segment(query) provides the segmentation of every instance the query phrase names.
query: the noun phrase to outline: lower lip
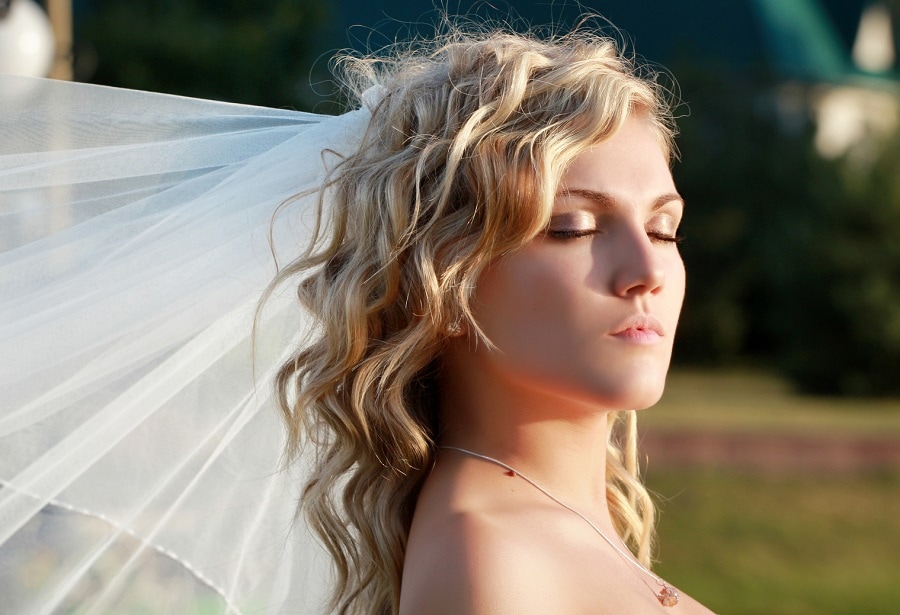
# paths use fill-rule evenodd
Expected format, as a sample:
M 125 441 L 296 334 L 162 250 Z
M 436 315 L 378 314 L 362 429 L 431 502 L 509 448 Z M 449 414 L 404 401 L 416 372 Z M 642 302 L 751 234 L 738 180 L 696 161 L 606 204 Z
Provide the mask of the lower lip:
M 662 337 L 655 331 L 648 329 L 635 329 L 631 328 L 612 335 L 616 338 L 628 342 L 638 344 L 652 344 L 658 342 Z

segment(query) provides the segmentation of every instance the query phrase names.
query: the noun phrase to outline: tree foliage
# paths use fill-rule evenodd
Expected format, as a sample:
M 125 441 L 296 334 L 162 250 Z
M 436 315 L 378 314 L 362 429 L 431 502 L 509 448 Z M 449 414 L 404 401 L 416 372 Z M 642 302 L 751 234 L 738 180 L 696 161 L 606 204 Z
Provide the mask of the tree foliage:
M 814 208 L 808 215 L 810 232 L 798 236 L 789 253 L 795 263 L 786 284 L 777 289 L 783 308 L 779 329 L 790 343 L 784 355 L 784 368 L 803 388 L 827 393 L 872 394 L 900 393 L 900 172 L 900 139 L 887 143 L 872 167 L 862 169 L 848 160 L 838 166 L 830 181 L 813 186 Z
M 688 294 L 677 351 L 683 361 L 714 364 L 751 360 L 781 368 L 801 389 L 822 393 L 855 394 L 900 394 L 900 139 L 883 143 L 876 159 L 864 164 L 855 159 L 823 160 L 813 146 L 814 125 L 804 114 L 805 106 L 799 104 L 793 116 L 786 114 L 774 87 L 692 74 L 682 84 L 692 101 L 690 115 L 681 121 L 683 162 L 676 167 L 676 178 L 688 204 L 684 229 L 688 239 L 683 251 L 689 274 Z
M 97 59 L 92 81 L 117 86 L 269 106 L 309 109 L 322 99 L 310 88 L 327 74 L 327 61 L 316 62 L 322 43 L 319 37 L 328 18 L 328 5 L 320 0 L 130 0 L 91 0 L 90 9 L 78 27 L 79 46 Z

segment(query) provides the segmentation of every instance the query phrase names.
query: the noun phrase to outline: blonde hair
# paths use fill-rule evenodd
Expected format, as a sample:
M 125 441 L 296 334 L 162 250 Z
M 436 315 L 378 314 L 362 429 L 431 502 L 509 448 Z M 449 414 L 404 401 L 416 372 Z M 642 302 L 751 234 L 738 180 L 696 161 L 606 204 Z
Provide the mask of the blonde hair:
M 670 156 L 673 133 L 668 106 L 653 79 L 641 75 L 612 39 L 582 31 L 549 39 L 497 31 L 477 34 L 454 33 L 427 46 L 392 57 L 344 58 L 339 64 L 357 93 L 376 83 L 382 88 L 360 149 L 341 161 L 321 194 L 329 200 L 327 230 L 311 252 L 281 270 L 273 285 L 298 277 L 298 299 L 321 323 L 320 335 L 281 367 L 275 386 L 289 433 L 288 456 L 295 456 L 306 441 L 316 448 L 315 461 L 299 506 L 332 555 L 337 573 L 331 610 L 342 613 L 396 613 L 406 544 L 418 490 L 434 459 L 438 424 L 436 377 L 450 326 L 461 321 L 487 344 L 469 305 L 479 274 L 494 259 L 519 249 L 546 227 L 561 176 L 575 157 L 587 148 L 610 137 L 634 113 L 647 114 L 658 131 L 661 147 Z M 642 562 L 650 565 L 655 509 L 639 477 L 634 412 L 624 412 L 608 443 L 607 495 L 616 528 Z

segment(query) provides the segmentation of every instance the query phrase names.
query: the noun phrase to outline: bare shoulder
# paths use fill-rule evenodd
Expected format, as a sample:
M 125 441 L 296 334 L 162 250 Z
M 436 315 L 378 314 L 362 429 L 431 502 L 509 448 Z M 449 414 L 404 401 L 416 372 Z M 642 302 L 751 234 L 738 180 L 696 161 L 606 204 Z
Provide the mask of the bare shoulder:
M 554 585 L 553 566 L 548 564 L 547 555 L 530 540 L 518 534 L 499 517 L 469 512 L 449 513 L 437 522 L 431 521 L 411 534 L 404 567 L 400 611 L 401 615 L 412 615 L 420 613 L 487 614 L 493 615 L 566 612 L 561 607 L 559 593 L 547 591 L 548 585 Z
M 634 582 L 637 577 L 628 569 L 615 571 L 607 562 L 617 563 L 614 555 L 608 562 L 602 557 L 584 558 L 568 546 L 566 538 L 544 541 L 536 528 L 525 528 L 517 519 L 506 519 L 502 516 L 468 512 L 449 514 L 442 523 L 429 525 L 427 533 L 411 534 L 402 583 L 400 615 L 432 614 L 437 615 L 587 615 L 659 613 L 659 605 L 653 594 L 654 586 Z M 681 592 L 682 598 L 678 606 L 667 611 L 674 615 L 711 615 L 711 611 Z
M 518 481 L 513 481 L 489 464 L 477 463 L 460 456 L 452 456 L 435 465 L 419 496 L 406 549 L 401 592 L 400 615 L 416 615 L 420 613 L 465 615 L 488 614 L 495 615 L 540 613 L 544 615 L 568 612 L 560 607 L 560 590 L 555 584 L 565 576 L 554 563 L 555 554 L 545 537 L 551 534 L 537 528 L 530 499 L 534 496 Z
M 524 481 L 513 481 L 502 472 L 492 472 L 490 466 L 460 463 L 438 464 L 420 492 L 406 548 L 400 600 L 400 615 L 532 615 L 600 615 L 626 613 L 637 615 L 661 612 L 654 584 L 639 574 L 583 520 L 535 493 Z M 685 595 L 680 605 L 668 611 L 673 615 L 710 614 L 700 605 Z

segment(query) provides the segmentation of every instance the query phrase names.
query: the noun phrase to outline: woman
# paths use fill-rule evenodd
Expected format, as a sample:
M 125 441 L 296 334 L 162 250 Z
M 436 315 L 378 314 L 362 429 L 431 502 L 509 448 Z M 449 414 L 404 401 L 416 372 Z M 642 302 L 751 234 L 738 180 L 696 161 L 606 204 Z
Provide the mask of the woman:
M 660 88 L 640 76 L 611 40 L 581 32 L 545 43 L 519 34 L 458 35 L 395 60 L 353 60 L 347 64 L 353 82 L 363 84 L 373 113 L 359 150 L 338 164 L 330 185 L 330 225 L 317 250 L 291 263 L 278 275 L 277 285 L 301 275 L 298 297 L 322 325 L 320 337 L 283 363 L 276 382 L 293 454 L 307 436 L 320 448 L 300 505 L 336 561 L 338 576 L 331 606 L 341 613 L 572 613 L 709 612 L 650 573 L 654 507 L 638 476 L 634 409 L 653 405 L 662 393 L 684 290 L 684 269 L 676 246 L 683 205 L 669 170 L 673 131 Z
M 345 66 L 363 94 L 363 107 L 338 118 L 67 84 L 0 78 L 0 357 L 0 611 L 321 612 L 324 562 L 304 540 L 302 523 L 288 530 L 297 499 L 336 563 L 331 609 L 343 613 L 707 612 L 649 572 L 654 508 L 638 477 L 634 409 L 652 405 L 661 393 L 685 281 L 675 243 L 682 205 L 668 170 L 673 129 L 660 92 L 605 39 L 584 32 L 548 42 L 500 33 L 452 37 L 393 60 L 352 60 Z M 299 460 L 283 469 L 282 439 L 265 383 L 273 377 L 287 425 L 286 451 Z M 287 262 L 273 283 L 269 244 L 280 262 Z

